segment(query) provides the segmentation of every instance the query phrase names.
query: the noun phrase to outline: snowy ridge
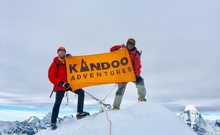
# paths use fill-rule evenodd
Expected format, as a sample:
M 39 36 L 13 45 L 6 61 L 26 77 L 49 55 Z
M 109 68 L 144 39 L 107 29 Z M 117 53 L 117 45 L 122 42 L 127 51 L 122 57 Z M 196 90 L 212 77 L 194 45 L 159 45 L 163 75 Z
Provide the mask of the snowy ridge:
M 123 109 L 119 111 L 109 111 L 108 114 L 112 122 L 112 135 L 142 135 L 150 134 L 151 135 L 196 135 L 182 120 L 177 118 L 175 113 L 171 112 L 164 107 L 157 104 L 147 103 L 140 103 L 133 105 L 126 109 Z M 63 134 L 68 135 L 109 135 L 109 124 L 106 120 L 106 116 L 105 113 L 101 113 L 101 114 L 89 117 L 81 120 L 69 119 L 64 120 L 62 124 L 59 125 L 57 130 L 53 131 L 49 129 L 40 131 L 37 135 L 59 135 Z
M 142 135 L 148 134 L 153 135 L 196 135 L 220 135 L 220 126 L 219 121 L 204 120 L 201 114 L 198 109 L 193 106 L 187 106 L 183 112 L 178 114 L 179 118 L 175 114 L 164 107 L 160 105 L 151 103 L 139 103 L 134 105 L 130 105 L 123 109 L 118 111 L 109 111 L 108 114 L 109 117 L 112 122 L 112 135 L 120 135 L 118 134 L 133 135 L 135 134 Z M 50 130 L 50 122 L 51 114 L 47 114 L 42 120 L 34 116 L 33 116 L 24 121 L 20 122 L 17 121 L 13 122 L 0 122 L 0 135 L 59 135 L 63 134 L 68 135 L 109 135 L 109 124 L 106 119 L 106 113 L 99 113 L 91 116 L 81 120 L 77 120 L 72 116 L 67 116 L 58 119 L 58 128 L 55 132 Z

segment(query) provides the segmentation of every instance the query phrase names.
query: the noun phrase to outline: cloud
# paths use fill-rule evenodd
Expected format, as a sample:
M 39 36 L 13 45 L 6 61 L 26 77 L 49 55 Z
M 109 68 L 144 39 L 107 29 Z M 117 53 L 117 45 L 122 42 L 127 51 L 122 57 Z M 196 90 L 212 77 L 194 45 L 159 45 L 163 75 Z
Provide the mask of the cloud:
M 145 81 L 149 88 L 148 94 L 154 98 L 159 98 L 163 100 L 193 98 L 217 98 L 220 96 L 219 89 L 220 48 L 219 31 L 219 1 L 215 0 L 211 1 L 201 0 L 192 1 L 188 0 L 182 1 L 175 1 L 171 0 L 165 1 L 160 0 L 152 1 L 102 1 L 98 0 L 94 1 L 61 1 L 55 0 L 47 1 L 39 0 L 37 1 L 32 0 L 28 1 L 18 1 L 20 2 L 1 1 L 0 6 L 0 14 L 1 18 L 0 25 L 0 34 L 1 38 L 0 43 L 1 54 L 0 61 L 0 85 L 4 93 L 11 93 L 31 99 L 35 97 L 47 98 L 52 88 L 47 78 L 47 72 L 49 65 L 56 54 L 56 49 L 62 42 L 72 55 L 77 55 L 107 52 L 113 43 L 124 43 L 128 37 L 135 37 L 137 40 L 137 47 L 143 51 L 142 57 L 143 69 L 143 74 Z M 94 94 L 100 95 L 106 93 L 100 89 L 109 89 L 113 87 L 104 86 L 102 87 L 93 87 Z M 134 89 L 134 85 L 130 88 Z

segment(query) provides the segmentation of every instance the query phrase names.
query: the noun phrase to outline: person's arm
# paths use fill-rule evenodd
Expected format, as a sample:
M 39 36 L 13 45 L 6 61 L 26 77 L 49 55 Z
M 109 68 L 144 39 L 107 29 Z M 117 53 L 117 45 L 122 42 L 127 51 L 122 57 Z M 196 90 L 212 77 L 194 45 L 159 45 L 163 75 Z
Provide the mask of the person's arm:
M 141 72 L 142 65 L 141 64 L 141 58 L 140 54 L 137 54 L 135 58 L 135 72 L 136 76 L 140 76 Z
M 112 52 L 120 49 L 126 47 L 123 45 L 114 45 L 114 46 L 110 48 L 111 53 Z
M 50 66 L 48 72 L 48 77 L 51 83 L 53 83 L 55 85 L 59 85 L 59 83 L 63 80 L 61 80 L 57 77 L 56 76 L 56 75 L 58 71 L 56 70 L 58 70 L 57 67 L 56 63 L 54 61 Z

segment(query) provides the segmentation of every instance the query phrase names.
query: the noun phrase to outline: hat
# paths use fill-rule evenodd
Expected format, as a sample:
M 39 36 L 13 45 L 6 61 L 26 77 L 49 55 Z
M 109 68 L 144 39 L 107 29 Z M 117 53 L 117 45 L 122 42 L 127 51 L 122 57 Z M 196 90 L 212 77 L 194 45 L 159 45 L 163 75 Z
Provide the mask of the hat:
M 130 37 L 127 41 L 127 44 L 130 44 L 135 45 L 136 43 L 135 39 L 131 38 Z
M 61 51 L 65 51 L 66 53 L 66 49 L 65 48 L 61 46 L 61 48 L 60 46 L 57 50 L 57 52 Z

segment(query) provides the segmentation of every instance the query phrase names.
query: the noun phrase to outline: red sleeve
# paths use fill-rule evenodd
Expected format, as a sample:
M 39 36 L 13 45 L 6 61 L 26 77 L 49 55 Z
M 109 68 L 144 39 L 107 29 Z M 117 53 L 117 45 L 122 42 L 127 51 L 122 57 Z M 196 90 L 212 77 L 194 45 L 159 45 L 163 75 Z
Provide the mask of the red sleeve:
M 121 48 L 126 47 L 123 45 L 113 45 L 115 46 L 111 47 L 110 51 L 112 52 L 120 49 Z
M 48 72 L 48 77 L 51 83 L 55 84 L 53 85 L 58 85 L 58 84 L 61 80 L 60 79 L 56 77 L 57 71 L 58 70 L 55 62 L 53 62 L 50 66 Z
M 134 70 L 136 75 L 139 76 L 141 72 L 141 67 L 142 67 L 141 63 L 141 59 L 139 54 L 137 54 L 135 58 L 135 70 Z

